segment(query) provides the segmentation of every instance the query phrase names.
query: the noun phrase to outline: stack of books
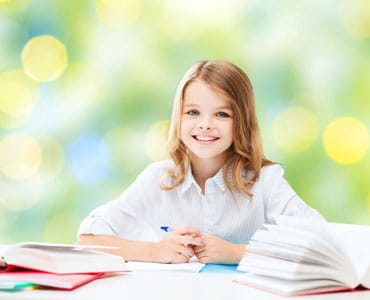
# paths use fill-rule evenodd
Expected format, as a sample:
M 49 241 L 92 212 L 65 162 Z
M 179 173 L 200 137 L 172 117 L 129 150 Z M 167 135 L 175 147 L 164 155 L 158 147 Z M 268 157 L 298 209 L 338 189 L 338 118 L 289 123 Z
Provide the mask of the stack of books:
M 0 289 L 9 289 L 26 288 L 37 285 L 48 287 L 63 289 L 72 289 L 98 278 L 108 272 L 126 272 L 130 270 L 121 256 L 113 255 L 105 252 L 99 251 L 109 247 L 94 245 L 79 245 L 61 244 L 39 243 L 27 242 L 10 245 L 5 247 L 0 255 Z
M 239 264 L 238 270 L 246 272 L 234 281 L 243 284 L 281 295 L 288 296 L 323 293 L 350 290 L 370 289 L 370 226 L 336 223 L 293 217 L 281 216 L 276 219 L 276 225 L 266 225 L 255 233 L 246 249 L 245 255 Z

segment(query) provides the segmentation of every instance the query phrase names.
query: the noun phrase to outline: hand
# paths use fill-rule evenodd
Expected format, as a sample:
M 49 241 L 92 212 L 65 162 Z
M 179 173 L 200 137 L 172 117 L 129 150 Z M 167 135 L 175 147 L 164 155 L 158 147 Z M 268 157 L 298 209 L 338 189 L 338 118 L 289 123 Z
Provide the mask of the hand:
M 240 244 L 234 244 L 224 240 L 215 236 L 203 236 L 203 245 L 197 245 L 192 248 L 196 256 L 201 263 L 214 263 L 235 264 L 239 263 L 244 254 L 246 245 Z
M 170 232 L 168 236 L 159 242 L 154 245 L 154 249 L 155 253 L 156 261 L 164 263 L 187 263 L 194 254 L 193 246 L 199 246 L 203 243 L 200 237 L 200 233 L 199 229 L 189 226 L 185 226 L 187 227 L 182 227 Z

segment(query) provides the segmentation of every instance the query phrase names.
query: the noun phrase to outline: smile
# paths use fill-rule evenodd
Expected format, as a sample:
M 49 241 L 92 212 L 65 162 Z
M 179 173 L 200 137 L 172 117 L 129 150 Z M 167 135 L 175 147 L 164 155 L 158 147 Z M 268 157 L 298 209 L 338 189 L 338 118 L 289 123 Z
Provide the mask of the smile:
M 214 136 L 204 135 L 193 135 L 192 137 L 195 139 L 199 141 L 203 141 L 206 142 L 218 140 L 219 138 Z

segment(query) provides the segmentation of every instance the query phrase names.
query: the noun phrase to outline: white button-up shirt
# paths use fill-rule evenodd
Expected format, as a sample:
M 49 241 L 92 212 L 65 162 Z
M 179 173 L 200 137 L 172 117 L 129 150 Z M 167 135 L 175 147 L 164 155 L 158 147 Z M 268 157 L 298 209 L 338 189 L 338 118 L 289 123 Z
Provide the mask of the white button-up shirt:
M 247 195 L 236 192 L 232 194 L 225 185 L 223 178 L 223 171 L 221 170 L 213 177 L 208 179 L 205 184 L 205 194 L 203 195 L 189 168 L 184 180 L 179 186 L 169 191 L 165 191 L 160 188 L 160 181 L 172 162 L 168 160 L 153 163 L 146 168 L 119 198 L 97 208 L 81 223 L 78 234 L 111 235 L 133 240 L 159 241 L 167 234 L 161 227 L 166 227 L 173 229 L 183 226 L 190 225 L 200 229 L 202 235 L 214 235 L 233 243 L 248 243 L 253 233 L 265 223 L 273 223 L 276 215 L 288 215 L 323 219 L 320 214 L 301 200 L 283 177 L 284 172 L 282 167 L 276 164 L 268 166 L 262 168 L 259 177 L 251 189 L 253 196 L 251 200 Z

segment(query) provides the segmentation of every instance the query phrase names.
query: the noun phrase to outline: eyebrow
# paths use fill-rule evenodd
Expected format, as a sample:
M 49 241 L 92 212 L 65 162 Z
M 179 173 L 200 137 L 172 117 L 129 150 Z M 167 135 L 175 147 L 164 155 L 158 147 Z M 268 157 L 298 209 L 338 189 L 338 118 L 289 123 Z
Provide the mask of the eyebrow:
M 215 110 L 232 110 L 232 107 L 230 106 L 223 106 L 219 107 L 216 107 Z M 189 104 L 184 104 L 184 107 L 197 107 L 198 109 L 199 105 L 195 104 L 191 104 L 191 103 Z

